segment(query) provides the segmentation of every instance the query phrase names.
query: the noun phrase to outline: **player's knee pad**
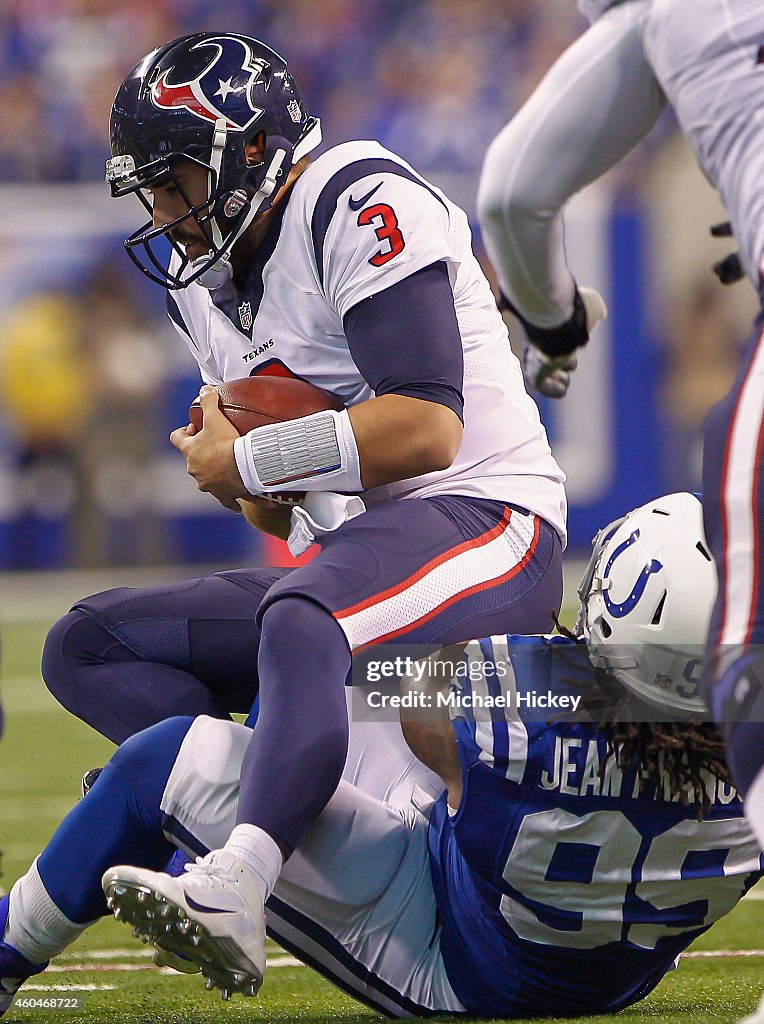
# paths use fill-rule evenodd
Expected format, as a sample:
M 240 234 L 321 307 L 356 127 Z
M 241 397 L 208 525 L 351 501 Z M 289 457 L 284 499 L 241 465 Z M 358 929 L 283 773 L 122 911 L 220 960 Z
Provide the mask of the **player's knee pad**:
M 513 164 L 515 146 L 508 137 L 509 126 L 490 145 L 484 157 L 478 188 L 476 204 L 478 219 L 482 227 L 501 228 L 517 205 L 528 205 L 523 199 L 524 188 L 520 187 L 523 175 Z
M 266 601 L 258 617 L 261 631 L 261 642 L 267 642 L 275 636 L 289 636 L 295 645 L 303 640 L 307 643 L 312 641 L 312 631 L 323 626 L 333 627 L 341 631 L 332 614 L 308 594 L 304 595 L 298 591 L 293 591 Z
M 489 154 L 487 153 L 483 166 L 479 183 L 476 205 L 477 216 L 480 224 L 483 228 L 487 226 L 495 226 L 502 223 L 504 216 L 503 191 L 498 185 L 496 175 L 493 169 Z
M 478 190 L 476 207 L 480 225 L 498 227 L 509 226 L 510 221 L 534 221 L 553 217 L 566 197 L 551 183 L 547 174 L 539 174 L 539 165 L 518 134 L 514 126 L 510 123 L 489 146 L 484 159 Z M 539 153 L 539 160 L 543 163 L 547 158 Z
M 48 689 L 63 705 L 67 707 L 67 698 L 79 685 L 79 669 L 102 648 L 105 631 L 89 616 L 77 609 L 68 613 L 56 622 L 49 630 L 43 648 L 41 667 L 42 675 Z

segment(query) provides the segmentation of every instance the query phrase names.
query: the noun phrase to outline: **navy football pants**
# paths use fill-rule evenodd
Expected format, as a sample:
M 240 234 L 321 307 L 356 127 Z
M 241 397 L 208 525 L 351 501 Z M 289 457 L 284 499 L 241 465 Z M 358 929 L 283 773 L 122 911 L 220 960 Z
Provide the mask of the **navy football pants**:
M 761 564 L 764 551 L 764 479 L 761 470 L 764 459 L 764 315 L 759 318 L 745 352 L 743 362 L 731 392 L 709 414 L 705 428 L 703 478 L 705 527 L 708 541 L 717 565 L 720 586 L 709 633 L 709 652 L 705 675 L 706 697 L 726 737 L 728 759 L 736 786 L 744 793 L 764 765 L 764 688 L 764 667 L 759 650 L 764 636 L 764 598 Z
M 261 569 L 226 572 L 157 589 L 118 589 L 83 600 L 50 630 L 43 656 L 43 675 L 50 690 L 63 705 L 117 744 L 139 730 L 171 716 L 246 712 L 260 693 L 260 714 L 242 770 L 239 821 L 257 824 L 275 838 L 288 855 L 335 790 L 344 764 L 347 741 L 347 717 L 343 687 L 351 667 L 351 652 L 392 641 L 416 645 L 447 644 L 495 633 L 547 631 L 561 600 L 561 544 L 554 530 L 540 518 L 498 502 L 453 496 L 393 501 L 374 507 L 330 536 L 313 562 L 286 574 Z

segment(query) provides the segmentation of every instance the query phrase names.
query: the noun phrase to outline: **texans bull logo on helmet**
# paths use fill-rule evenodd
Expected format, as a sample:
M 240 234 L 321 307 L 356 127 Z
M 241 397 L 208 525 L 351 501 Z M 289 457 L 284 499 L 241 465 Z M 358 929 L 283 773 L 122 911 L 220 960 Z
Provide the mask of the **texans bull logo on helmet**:
M 204 70 L 192 80 L 176 83 L 168 81 L 172 74 L 172 68 L 164 70 L 150 87 L 151 101 L 159 108 L 165 110 L 182 108 L 212 125 L 224 118 L 226 128 L 231 131 L 244 132 L 262 115 L 263 109 L 252 104 L 252 87 L 269 64 L 261 58 L 255 57 L 244 39 L 219 36 L 199 42 L 190 49 L 210 48 L 215 52 Z M 249 109 L 243 108 L 240 102 L 242 95 L 246 98 Z

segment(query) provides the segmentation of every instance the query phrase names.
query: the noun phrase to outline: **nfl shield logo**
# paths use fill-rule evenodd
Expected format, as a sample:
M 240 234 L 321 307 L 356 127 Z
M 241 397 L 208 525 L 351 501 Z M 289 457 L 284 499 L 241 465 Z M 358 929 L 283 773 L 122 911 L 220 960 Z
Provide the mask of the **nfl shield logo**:
M 663 674 L 658 673 L 655 677 L 654 683 L 661 688 L 666 689 L 670 689 L 673 681 L 671 678 Z
M 238 308 L 238 312 L 241 325 L 244 330 L 249 330 L 252 326 L 253 319 L 252 314 L 251 305 L 249 301 L 244 301 Z

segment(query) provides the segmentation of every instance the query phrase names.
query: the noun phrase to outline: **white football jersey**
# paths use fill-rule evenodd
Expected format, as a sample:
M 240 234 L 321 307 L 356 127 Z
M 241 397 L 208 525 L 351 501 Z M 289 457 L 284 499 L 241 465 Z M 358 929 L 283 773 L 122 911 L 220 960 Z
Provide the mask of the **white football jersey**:
M 718 191 L 729 215 L 745 270 L 760 295 L 764 286 L 764 132 L 761 125 L 764 106 L 764 4 L 759 0 L 694 0 L 689 18 L 686 4 L 677 0 L 652 0 L 645 24 L 644 52 L 705 174 Z
M 439 260 L 447 263 L 463 347 L 464 434 L 460 450 L 451 468 L 365 492 L 367 504 L 382 499 L 454 494 L 507 501 L 524 507 L 546 519 L 564 539 L 566 511 L 563 474 L 552 455 L 534 402 L 525 391 L 520 366 L 509 345 L 508 335 L 488 283 L 472 251 L 469 224 L 465 214 L 400 158 L 373 141 L 358 141 L 337 146 L 316 159 L 296 181 L 287 200 L 278 205 L 269 232 L 253 258 L 247 280 L 240 291 L 232 281 L 212 293 L 195 282 L 183 290 L 167 293 L 170 316 L 198 362 L 203 380 L 212 384 L 261 373 L 295 376 L 333 393 L 349 407 L 375 397 L 352 358 L 343 329 L 343 317 L 358 303 Z M 394 338 L 395 344 L 416 345 L 416 338 Z

